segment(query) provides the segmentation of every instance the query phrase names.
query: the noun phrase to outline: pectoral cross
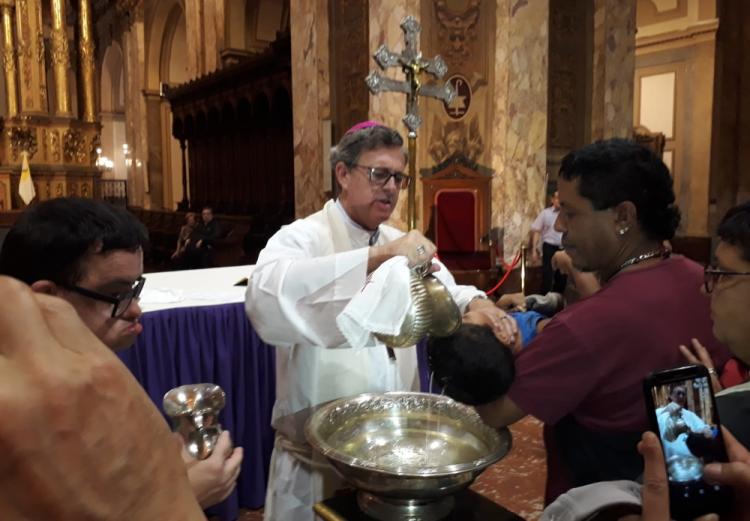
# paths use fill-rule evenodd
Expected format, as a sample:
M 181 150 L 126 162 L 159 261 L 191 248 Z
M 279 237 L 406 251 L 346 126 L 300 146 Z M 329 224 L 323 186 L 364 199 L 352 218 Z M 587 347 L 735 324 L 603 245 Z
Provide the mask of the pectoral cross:
M 424 59 L 418 48 L 418 39 L 421 27 L 418 21 L 412 16 L 406 16 L 400 26 L 405 34 L 405 49 L 399 54 L 390 51 L 385 45 L 381 45 L 373 56 L 381 69 L 385 70 L 390 67 L 401 67 L 406 77 L 404 82 L 382 76 L 376 71 L 371 71 L 365 80 L 372 94 L 384 92 L 399 92 L 407 94 L 406 107 L 406 114 L 402 120 L 408 129 L 409 174 L 412 178 L 408 190 L 408 226 L 410 230 L 416 227 L 416 206 L 415 201 L 416 179 L 416 143 L 417 131 L 422 121 L 418 111 L 418 96 L 426 96 L 440 99 L 447 103 L 451 103 L 456 93 L 450 83 L 440 84 L 435 82 L 422 84 L 419 77 L 425 72 L 440 80 L 447 73 L 447 67 L 443 59 L 438 55 L 431 59 Z

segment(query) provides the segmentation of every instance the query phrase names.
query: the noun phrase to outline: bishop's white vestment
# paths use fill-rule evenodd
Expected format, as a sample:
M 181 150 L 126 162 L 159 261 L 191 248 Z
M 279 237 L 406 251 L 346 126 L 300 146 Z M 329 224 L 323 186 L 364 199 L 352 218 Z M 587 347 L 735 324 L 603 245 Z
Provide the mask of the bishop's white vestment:
M 373 339 L 370 345 L 360 349 L 349 348 L 336 325 L 336 317 L 366 282 L 369 247 L 373 234 L 354 223 L 336 201 L 328 201 L 323 210 L 280 229 L 270 240 L 260 255 L 248 286 L 246 308 L 254 328 L 265 343 L 276 346 L 276 400 L 272 415 L 272 423 L 277 435 L 271 462 L 264 518 L 271 521 L 313 521 L 315 517 L 312 507 L 317 502 L 329 497 L 345 484 L 338 475 L 304 440 L 304 424 L 316 406 L 338 398 L 369 392 L 417 390 L 419 382 L 415 347 L 395 350 L 395 359 L 390 357 L 385 345 Z M 447 287 L 462 311 L 472 299 L 485 294 L 473 287 L 457 285 L 445 266 L 435 274 Z M 386 225 L 380 225 L 375 245 L 385 244 L 401 237 L 405 233 Z

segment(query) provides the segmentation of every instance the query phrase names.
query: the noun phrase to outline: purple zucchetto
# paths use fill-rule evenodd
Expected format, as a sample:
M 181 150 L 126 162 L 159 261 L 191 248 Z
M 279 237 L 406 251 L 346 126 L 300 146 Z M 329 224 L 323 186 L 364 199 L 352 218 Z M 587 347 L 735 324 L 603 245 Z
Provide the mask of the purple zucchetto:
M 356 124 L 346 131 L 345 135 L 362 130 L 368 128 L 379 126 L 385 126 L 381 123 L 376 121 L 371 120 L 367 120 Z

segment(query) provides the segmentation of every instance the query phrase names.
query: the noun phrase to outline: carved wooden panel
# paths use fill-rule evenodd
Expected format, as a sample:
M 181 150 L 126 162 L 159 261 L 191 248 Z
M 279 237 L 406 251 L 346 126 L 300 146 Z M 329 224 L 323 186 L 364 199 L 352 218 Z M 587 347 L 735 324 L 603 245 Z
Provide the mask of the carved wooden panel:
M 465 85 L 456 85 L 459 94 L 451 105 L 447 106 L 434 100 L 425 100 L 420 103 L 420 109 L 425 123 L 419 133 L 427 135 L 426 146 L 418 159 L 423 165 L 440 164 L 456 154 L 460 154 L 475 162 L 490 164 L 490 152 L 486 146 L 490 132 L 491 122 L 489 118 L 493 101 L 488 87 L 494 66 L 490 61 L 491 53 L 487 52 L 486 43 L 494 41 L 494 21 L 496 5 L 494 0 L 432 0 L 423 4 L 422 51 L 427 56 L 442 55 L 448 67 L 448 75 L 442 81 L 459 76 Z
M 570 2 L 566 0 L 550 0 L 549 47 L 548 114 L 548 148 L 561 154 L 583 145 L 585 141 L 586 97 L 586 63 L 590 58 L 590 49 L 587 49 L 586 34 L 590 31 L 587 20 L 586 2 Z

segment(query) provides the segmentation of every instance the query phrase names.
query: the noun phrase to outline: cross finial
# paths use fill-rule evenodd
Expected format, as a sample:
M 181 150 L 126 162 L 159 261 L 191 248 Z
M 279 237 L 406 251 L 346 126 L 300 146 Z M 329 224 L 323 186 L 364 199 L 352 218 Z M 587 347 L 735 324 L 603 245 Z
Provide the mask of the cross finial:
M 400 81 L 388 78 L 375 71 L 370 72 L 366 79 L 366 83 L 373 94 L 377 94 L 381 92 L 401 92 L 407 94 L 407 111 L 403 120 L 410 132 L 415 133 L 421 124 L 421 118 L 418 112 L 418 96 L 427 96 L 440 99 L 447 103 L 451 102 L 455 96 L 455 92 L 450 83 L 441 84 L 433 82 L 422 85 L 420 79 L 421 73 L 425 72 L 440 80 L 447 71 L 447 67 L 443 59 L 438 55 L 431 59 L 424 59 L 418 48 L 418 39 L 421 27 L 415 17 L 407 16 L 400 25 L 405 34 L 405 47 L 401 54 L 390 51 L 385 45 L 381 45 L 373 56 L 381 69 L 385 70 L 391 67 L 400 66 L 407 77 L 405 81 Z

